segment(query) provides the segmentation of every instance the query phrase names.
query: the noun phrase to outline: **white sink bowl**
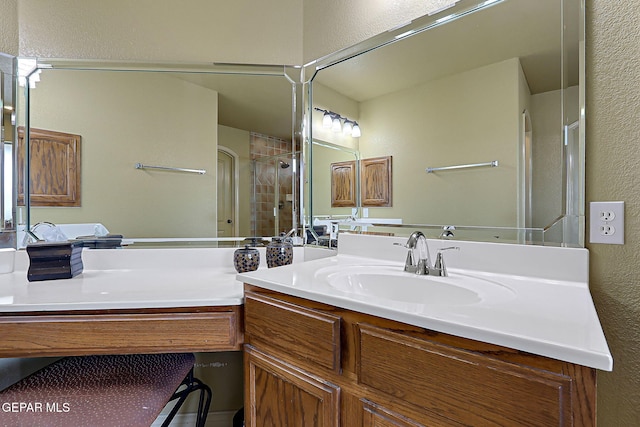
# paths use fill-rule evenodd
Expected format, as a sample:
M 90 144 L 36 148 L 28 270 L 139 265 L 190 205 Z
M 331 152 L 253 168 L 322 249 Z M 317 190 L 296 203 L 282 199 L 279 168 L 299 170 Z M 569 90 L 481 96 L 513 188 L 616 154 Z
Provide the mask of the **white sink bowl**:
M 457 273 L 450 273 L 448 277 L 441 277 L 425 275 L 418 275 L 406 272 L 396 266 L 355 266 L 340 270 L 323 270 L 316 277 L 327 282 L 330 287 L 348 295 L 373 298 L 408 303 L 432 305 L 446 305 L 453 306 L 477 304 L 483 302 L 500 302 L 511 299 L 515 296 L 514 292 L 506 286 L 494 281 L 469 275 Z

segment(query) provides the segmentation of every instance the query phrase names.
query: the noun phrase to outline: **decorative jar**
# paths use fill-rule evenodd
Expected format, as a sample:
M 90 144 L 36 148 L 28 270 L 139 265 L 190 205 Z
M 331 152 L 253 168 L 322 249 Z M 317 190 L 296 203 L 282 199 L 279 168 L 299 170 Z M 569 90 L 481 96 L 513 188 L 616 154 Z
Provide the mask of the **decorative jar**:
M 260 262 L 260 256 L 259 251 L 255 248 L 250 248 L 249 245 L 245 245 L 245 247 L 234 251 L 234 267 L 238 273 L 242 273 L 257 270 L 259 266 Z
M 293 260 L 293 245 L 283 237 L 273 237 L 271 242 L 268 245 L 266 249 L 267 264 L 269 268 L 291 264 Z

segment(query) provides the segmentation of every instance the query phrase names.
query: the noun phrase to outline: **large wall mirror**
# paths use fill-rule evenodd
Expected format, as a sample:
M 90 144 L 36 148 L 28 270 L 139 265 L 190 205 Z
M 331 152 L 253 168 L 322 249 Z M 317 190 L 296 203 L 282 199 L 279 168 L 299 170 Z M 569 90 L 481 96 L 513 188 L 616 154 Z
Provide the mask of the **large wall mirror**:
M 482 1 L 457 1 L 451 6 L 315 62 L 305 70 L 311 78 L 308 111 L 313 183 L 306 219 L 310 224 L 329 219 L 340 221 L 343 228 L 408 235 L 417 225 L 426 227 L 431 237 L 438 237 L 443 226 L 456 226 L 455 236 L 464 239 L 558 245 L 584 246 L 584 65 L 583 56 L 584 14 L 581 0 L 501 0 Z M 366 206 L 359 196 L 351 206 L 335 206 L 328 191 L 336 181 L 323 147 L 330 143 L 357 152 L 362 167 L 368 159 L 390 158 L 391 203 L 385 206 Z M 384 182 L 359 175 L 360 188 Z M 362 133 L 356 138 L 350 132 L 355 121 Z M 329 120 L 324 121 L 327 115 L 339 122 L 334 130 Z
M 223 240 L 237 241 L 246 236 L 272 236 L 296 228 L 297 185 L 300 157 L 292 138 L 294 117 L 293 92 L 298 85 L 288 76 L 288 67 L 278 66 L 129 64 L 44 60 L 29 71 L 31 87 L 20 89 L 23 94 L 17 144 L 24 144 L 25 128 L 29 128 L 30 181 L 26 206 L 24 201 L 24 183 L 18 182 L 18 230 L 28 228 L 38 237 L 52 224 L 101 224 L 112 234 L 122 234 L 127 242 L 141 244 L 216 244 Z M 24 176 L 24 161 L 18 160 L 19 177 Z M 70 191 L 75 201 L 59 202 Z M 57 170 L 57 176 L 50 176 L 50 170 Z

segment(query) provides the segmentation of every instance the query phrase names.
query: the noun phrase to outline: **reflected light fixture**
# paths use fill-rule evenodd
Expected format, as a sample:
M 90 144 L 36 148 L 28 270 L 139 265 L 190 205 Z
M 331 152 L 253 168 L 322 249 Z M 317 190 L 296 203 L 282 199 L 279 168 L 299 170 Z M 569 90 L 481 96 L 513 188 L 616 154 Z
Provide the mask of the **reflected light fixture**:
M 40 76 L 41 70 L 37 68 L 37 60 L 29 58 L 19 58 L 18 63 L 18 76 L 19 86 L 23 87 L 28 84 L 31 89 L 33 89 L 36 87 L 36 83 L 40 81 Z
M 338 133 L 341 132 L 345 135 L 349 135 L 352 137 L 357 138 L 361 136 L 361 131 L 359 125 L 355 121 L 331 111 L 322 109 L 316 107 L 313 109 L 323 113 L 323 118 L 322 120 L 323 128 L 330 129 L 334 132 Z

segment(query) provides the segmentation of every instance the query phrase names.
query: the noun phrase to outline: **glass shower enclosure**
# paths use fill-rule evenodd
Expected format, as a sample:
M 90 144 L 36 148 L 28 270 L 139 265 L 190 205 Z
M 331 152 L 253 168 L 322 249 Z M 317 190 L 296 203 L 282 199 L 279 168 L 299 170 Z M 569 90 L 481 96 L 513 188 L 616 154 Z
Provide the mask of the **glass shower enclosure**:
M 300 168 L 300 152 L 293 152 L 279 155 L 257 157 L 252 161 L 253 187 L 251 205 L 252 209 L 251 226 L 253 236 L 276 236 L 282 233 L 295 233 L 298 227 L 298 205 L 299 191 L 298 172 Z

